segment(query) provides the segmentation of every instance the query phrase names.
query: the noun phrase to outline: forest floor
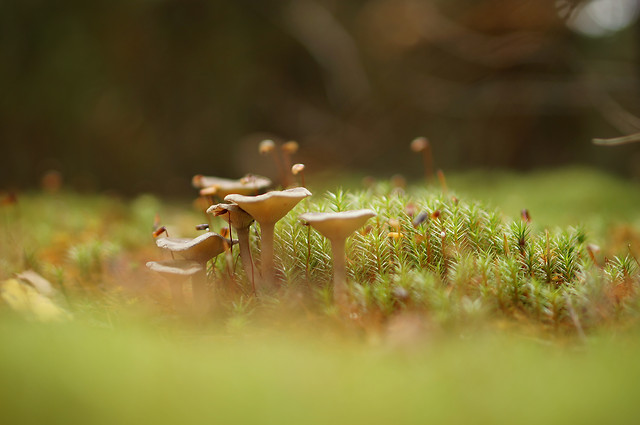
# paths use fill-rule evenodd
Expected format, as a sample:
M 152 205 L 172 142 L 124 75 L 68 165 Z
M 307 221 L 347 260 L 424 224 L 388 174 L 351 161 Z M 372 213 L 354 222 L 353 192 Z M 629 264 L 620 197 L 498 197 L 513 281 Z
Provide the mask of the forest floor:
M 106 195 L 83 195 L 67 192 L 22 194 L 0 207 L 0 284 L 0 415 L 9 423 L 276 423 L 280 424 L 375 423 L 640 423 L 640 311 L 638 255 L 640 251 L 640 186 L 592 170 L 568 169 L 524 175 L 478 172 L 448 176 L 448 193 L 435 185 L 425 190 L 418 181 L 401 190 L 384 181 L 366 191 L 354 184 L 341 190 L 310 182 L 312 197 L 278 225 L 276 242 L 280 287 L 255 297 L 233 251 L 230 264 L 224 255 L 209 264 L 213 311 L 204 317 L 174 310 L 168 286 L 145 267 L 145 262 L 165 258 L 151 236 L 154 220 L 166 225 L 172 236 L 197 236 L 193 226 L 208 220 L 217 232 L 226 222 L 208 217 L 187 201 L 166 201 L 147 194 L 128 200 Z M 307 210 L 340 210 L 369 207 L 379 214 L 366 229 L 356 234 L 348 247 L 351 305 L 347 310 L 335 308 L 331 300 L 331 268 L 327 241 L 300 225 L 296 215 Z M 15 276 L 30 269 L 51 285 L 51 293 L 42 294 L 34 277 Z M 429 221 L 418 225 L 408 208 L 429 212 Z M 254 252 L 260 247 L 256 232 Z

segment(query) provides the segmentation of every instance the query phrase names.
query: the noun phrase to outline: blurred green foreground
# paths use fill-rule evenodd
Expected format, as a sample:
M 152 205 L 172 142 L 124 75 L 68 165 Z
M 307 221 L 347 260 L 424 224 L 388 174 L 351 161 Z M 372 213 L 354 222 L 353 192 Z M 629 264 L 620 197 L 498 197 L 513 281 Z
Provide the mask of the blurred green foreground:
M 271 337 L 166 338 L 146 328 L 111 331 L 77 323 L 53 326 L 27 324 L 4 317 L 0 325 L 0 379 L 0 404 L 4 423 L 152 424 L 167 423 L 353 424 L 496 423 L 539 424 L 543 423 L 632 424 L 640 421 L 640 407 L 637 402 L 640 371 L 638 335 L 612 340 L 611 336 L 600 336 L 579 347 L 544 346 L 534 341 L 494 334 L 454 335 L 435 344 L 407 352 L 344 342 L 324 345 L 322 339 Z

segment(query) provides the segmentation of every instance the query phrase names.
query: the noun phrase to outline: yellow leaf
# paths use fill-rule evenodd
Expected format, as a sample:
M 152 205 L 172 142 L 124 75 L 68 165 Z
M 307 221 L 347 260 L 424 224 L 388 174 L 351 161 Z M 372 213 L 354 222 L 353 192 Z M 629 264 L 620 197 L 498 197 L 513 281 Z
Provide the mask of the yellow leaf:
M 44 322 L 67 320 L 71 318 L 71 314 L 56 304 L 49 298 L 41 294 L 34 288 L 15 279 L 10 279 L 0 283 L 0 298 L 13 310 L 36 320 Z

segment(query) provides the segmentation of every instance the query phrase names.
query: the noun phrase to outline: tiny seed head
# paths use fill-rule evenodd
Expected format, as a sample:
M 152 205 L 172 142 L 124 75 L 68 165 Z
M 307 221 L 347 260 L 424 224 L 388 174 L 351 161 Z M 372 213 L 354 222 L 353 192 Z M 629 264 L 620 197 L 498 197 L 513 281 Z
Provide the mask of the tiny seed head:
M 192 182 L 193 186 L 198 187 L 200 187 L 202 184 L 201 185 L 202 179 L 205 177 L 201 174 L 199 174 L 194 176 L 193 175 Z
M 430 215 L 426 212 L 422 212 L 418 214 L 418 215 L 413 221 L 412 223 L 414 227 L 417 227 L 418 226 L 426 220 L 429 216 Z
M 298 143 L 294 141 L 288 141 L 281 146 L 281 150 L 289 154 L 294 154 L 298 151 L 299 147 Z
M 413 217 L 416 213 L 418 209 L 418 208 L 415 203 L 408 203 L 405 207 L 405 212 L 409 217 Z
M 428 148 L 429 146 L 429 142 L 427 138 L 423 137 L 418 137 L 411 142 L 410 147 L 413 152 L 421 152 Z
M 299 173 L 304 171 L 305 167 L 305 165 L 301 163 L 297 163 L 292 166 L 291 171 L 293 175 L 298 175 Z
M 389 226 L 398 231 L 400 230 L 400 227 L 401 225 L 399 220 L 392 218 L 388 220 L 388 222 Z
M 275 149 L 275 143 L 271 140 L 267 139 L 260 142 L 259 149 L 259 153 L 262 154 L 267 154 L 271 152 Z
M 362 179 L 362 183 L 365 188 L 371 188 L 376 184 L 376 180 L 374 177 L 370 176 L 367 176 Z
M 0 200 L 0 205 L 3 206 L 15 205 L 18 201 L 17 194 L 12 191 L 8 193 Z
M 156 238 L 160 236 L 162 234 L 167 232 L 167 230 L 165 226 L 162 226 L 158 228 L 152 233 L 152 235 L 155 239 Z
M 392 175 L 391 180 L 392 186 L 396 188 L 404 188 L 408 185 L 407 184 L 406 180 L 403 175 L 397 174 L 393 176 Z

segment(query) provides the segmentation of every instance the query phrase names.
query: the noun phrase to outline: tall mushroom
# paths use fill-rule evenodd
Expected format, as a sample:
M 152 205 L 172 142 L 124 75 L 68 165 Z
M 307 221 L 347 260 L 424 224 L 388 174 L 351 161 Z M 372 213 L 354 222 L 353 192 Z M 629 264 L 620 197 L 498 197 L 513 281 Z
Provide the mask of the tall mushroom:
M 182 284 L 190 277 L 194 276 L 203 270 L 202 265 L 197 262 L 188 260 L 174 260 L 155 262 L 156 261 L 147 262 L 146 265 L 149 269 L 162 275 L 169 283 L 173 301 L 174 307 L 177 311 L 181 311 L 185 309 L 186 305 L 183 292 Z
M 422 154 L 424 168 L 425 178 L 428 182 L 433 176 L 433 159 L 430 142 L 427 138 L 423 137 L 418 137 L 411 142 L 410 147 L 413 152 L 420 153 Z
M 299 218 L 313 227 L 331 242 L 334 265 L 334 300 L 340 303 L 345 303 L 347 294 L 346 255 L 345 249 L 347 237 L 365 224 L 367 220 L 377 215 L 374 211 L 369 209 L 361 209 L 338 212 L 311 212 L 302 214 Z
M 261 231 L 261 261 L 262 275 L 265 285 L 272 286 L 275 280 L 274 255 L 273 249 L 275 224 L 297 205 L 299 201 L 311 195 L 308 189 L 301 187 L 278 191 L 273 191 L 257 196 L 245 196 L 236 194 L 232 194 L 225 197 L 225 201 L 232 202 L 236 204 L 243 210 L 250 214 L 260 225 Z
M 226 204 L 221 203 L 208 208 L 206 212 L 218 217 L 227 213 L 230 224 L 236 231 L 240 247 L 240 255 L 244 270 L 248 278 L 251 279 L 253 289 L 255 294 L 255 276 L 249 241 L 249 231 L 251 223 L 254 221 L 253 217 L 243 210 L 236 203 Z
M 206 312 L 209 308 L 206 283 L 206 262 L 224 252 L 227 247 L 232 245 L 233 241 L 225 238 L 218 234 L 211 232 L 207 232 L 193 239 L 183 238 L 174 238 L 166 237 L 157 239 L 156 243 L 158 247 L 168 250 L 178 255 L 186 260 L 195 261 L 203 268 L 192 276 L 192 281 L 194 304 L 200 313 Z

